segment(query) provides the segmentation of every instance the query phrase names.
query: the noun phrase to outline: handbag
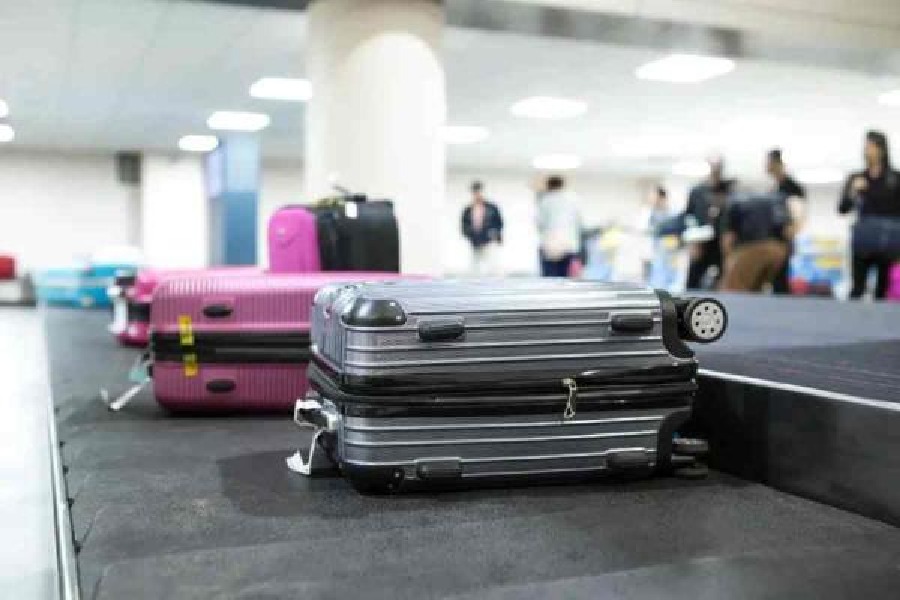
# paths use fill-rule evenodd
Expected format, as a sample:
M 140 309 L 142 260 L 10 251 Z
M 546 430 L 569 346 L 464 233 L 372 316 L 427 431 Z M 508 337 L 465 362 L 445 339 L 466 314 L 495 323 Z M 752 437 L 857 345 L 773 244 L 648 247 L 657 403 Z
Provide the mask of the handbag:
M 860 255 L 875 255 L 887 257 L 900 257 L 900 218 L 875 215 L 866 215 L 860 217 L 852 227 L 852 248 L 854 253 Z

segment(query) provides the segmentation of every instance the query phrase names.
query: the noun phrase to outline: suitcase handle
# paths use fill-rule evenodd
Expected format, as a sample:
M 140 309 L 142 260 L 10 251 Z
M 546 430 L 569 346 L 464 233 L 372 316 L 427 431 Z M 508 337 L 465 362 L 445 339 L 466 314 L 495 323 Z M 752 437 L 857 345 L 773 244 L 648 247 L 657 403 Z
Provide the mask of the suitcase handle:
M 421 342 L 426 342 L 452 341 L 461 338 L 465 331 L 464 321 L 461 319 L 445 319 L 443 320 L 420 321 L 418 324 L 418 336 Z
M 625 333 L 640 333 L 652 330 L 654 322 L 652 316 L 648 315 L 630 314 L 618 314 L 611 317 L 611 329 L 616 332 Z
M 212 304 L 203 308 L 203 315 L 210 318 L 224 318 L 229 316 L 233 313 L 233 309 L 231 306 L 224 304 Z
M 205 386 L 207 390 L 212 393 L 226 393 L 234 391 L 236 387 L 236 383 L 232 380 L 226 379 L 217 379 L 208 381 Z

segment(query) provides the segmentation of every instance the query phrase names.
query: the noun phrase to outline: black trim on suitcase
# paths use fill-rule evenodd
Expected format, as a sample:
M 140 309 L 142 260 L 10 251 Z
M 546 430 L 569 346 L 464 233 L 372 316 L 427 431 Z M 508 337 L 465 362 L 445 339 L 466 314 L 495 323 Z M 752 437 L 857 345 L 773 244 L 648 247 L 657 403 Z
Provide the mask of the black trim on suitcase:
M 194 334 L 194 345 L 187 347 L 180 345 L 179 334 L 152 334 L 151 339 L 151 348 L 155 361 L 181 362 L 186 354 L 194 354 L 197 362 L 219 364 L 257 364 L 308 363 L 311 357 L 309 332 L 283 333 L 249 333 L 206 332 Z
M 423 395 L 395 394 L 357 394 L 338 386 L 332 378 L 322 370 L 314 358 L 308 367 L 307 374 L 311 385 L 325 397 L 338 404 L 351 405 L 370 405 L 376 410 L 386 406 L 403 406 L 406 415 L 409 409 L 431 411 L 435 408 L 460 407 L 470 407 L 498 406 L 499 411 L 508 413 L 510 408 L 527 406 L 546 409 L 565 405 L 568 394 L 561 382 L 544 384 L 526 383 L 502 385 L 498 383 L 490 387 L 490 395 L 486 395 L 483 387 L 473 392 L 469 386 L 457 384 L 450 392 L 437 397 L 429 394 L 440 393 L 433 390 Z M 610 378 L 579 378 L 578 404 L 580 409 L 587 410 L 592 406 L 615 406 L 620 408 L 624 402 L 648 407 L 659 401 L 664 406 L 680 405 L 696 391 L 696 384 L 692 376 L 673 380 L 671 369 L 666 369 L 667 380 L 656 379 L 650 386 L 646 377 L 631 380 Z
M 148 302 L 127 301 L 127 322 L 132 323 L 149 323 L 150 319 L 151 304 Z
M 555 371 L 543 370 L 536 374 L 534 370 L 508 370 L 501 376 L 493 369 L 487 368 L 483 371 L 472 371 L 462 380 L 454 373 L 423 373 L 401 378 L 340 374 L 314 350 L 311 364 L 316 366 L 315 372 L 323 387 L 338 390 L 349 398 L 381 398 L 404 394 L 452 393 L 467 387 L 488 385 L 492 391 L 505 392 L 528 391 L 552 391 L 560 388 L 562 379 L 571 377 L 572 373 L 561 367 Z M 690 381 L 696 376 L 698 368 L 696 361 L 686 363 L 646 368 L 623 367 L 619 368 L 606 368 L 580 373 L 575 378 L 578 385 L 606 387 L 612 385 L 657 385 L 669 382 Z

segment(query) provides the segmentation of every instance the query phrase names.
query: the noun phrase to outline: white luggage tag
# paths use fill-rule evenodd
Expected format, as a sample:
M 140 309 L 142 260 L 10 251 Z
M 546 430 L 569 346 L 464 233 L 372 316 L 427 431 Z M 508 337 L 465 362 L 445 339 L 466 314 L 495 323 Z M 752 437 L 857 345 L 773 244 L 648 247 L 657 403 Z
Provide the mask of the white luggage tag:
M 359 208 L 357 202 L 350 201 L 345 203 L 344 207 L 345 209 L 345 216 L 349 219 L 357 219 L 359 214 Z
M 149 354 L 142 354 L 135 361 L 129 371 L 128 377 L 129 381 L 132 385 L 123 393 L 118 396 L 115 400 L 111 400 L 109 392 L 106 388 L 101 388 L 99 392 L 100 398 L 110 411 L 116 412 L 122 409 L 148 385 L 150 381 L 149 366 L 151 362 Z
M 301 398 L 296 401 L 294 412 L 294 421 L 298 426 L 315 430 L 310 442 L 308 450 L 304 452 L 302 448 L 286 459 L 286 464 L 290 470 L 309 477 L 318 471 L 331 469 L 333 464 L 320 447 L 320 437 L 324 434 L 337 432 L 339 417 L 335 414 L 331 414 L 324 410 L 317 394 L 311 393 L 305 398 Z M 305 414 L 311 411 L 315 411 L 325 419 L 324 424 L 312 423 L 305 418 Z

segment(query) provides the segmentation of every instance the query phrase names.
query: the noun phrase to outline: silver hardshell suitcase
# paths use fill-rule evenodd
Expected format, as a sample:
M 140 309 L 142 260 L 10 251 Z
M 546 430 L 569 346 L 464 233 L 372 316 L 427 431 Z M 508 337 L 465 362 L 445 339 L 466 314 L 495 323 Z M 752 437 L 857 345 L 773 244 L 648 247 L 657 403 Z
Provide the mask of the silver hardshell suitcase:
M 662 470 L 670 465 L 672 434 L 689 416 L 695 390 L 696 359 L 683 340 L 714 341 L 724 333 L 727 318 L 722 304 L 710 299 L 675 300 L 666 294 L 639 286 L 545 279 L 541 280 L 475 280 L 385 283 L 328 287 L 317 293 L 312 318 L 313 361 L 309 375 L 314 392 L 297 403 L 296 420 L 316 428 L 315 441 L 308 452 L 291 457 L 292 468 L 308 473 L 316 450 L 331 458 L 358 488 L 386 490 L 415 484 L 505 478 L 521 479 L 637 469 Z

